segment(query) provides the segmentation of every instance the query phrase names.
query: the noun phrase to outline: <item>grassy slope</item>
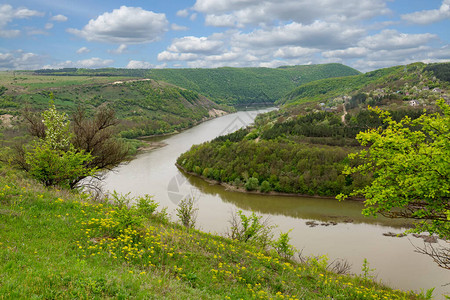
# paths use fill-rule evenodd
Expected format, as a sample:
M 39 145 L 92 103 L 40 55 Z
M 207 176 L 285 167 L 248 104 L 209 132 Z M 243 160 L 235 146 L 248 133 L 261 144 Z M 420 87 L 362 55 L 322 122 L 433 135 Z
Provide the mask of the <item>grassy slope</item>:
M 422 299 L 423 297 L 413 294 L 407 294 L 380 286 L 367 279 L 333 274 L 324 270 L 320 262 L 303 265 L 288 261 L 253 246 L 193 230 L 187 230 L 175 224 L 165 222 L 156 214 L 143 218 L 138 210 L 91 202 L 85 197 L 63 191 L 47 190 L 15 173 L 2 168 L 0 181 L 0 298 L 28 299 L 33 298 L 123 298 L 180 299 L 320 299 L 328 297 L 335 299 Z M 126 230 L 124 224 L 130 224 Z

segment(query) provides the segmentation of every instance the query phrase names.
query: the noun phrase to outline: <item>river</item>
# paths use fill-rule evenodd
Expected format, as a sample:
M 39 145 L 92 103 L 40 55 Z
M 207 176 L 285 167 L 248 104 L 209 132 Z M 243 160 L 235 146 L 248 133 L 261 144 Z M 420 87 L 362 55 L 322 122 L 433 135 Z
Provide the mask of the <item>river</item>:
M 270 217 L 271 223 L 277 225 L 276 234 L 290 230 L 291 243 L 305 255 L 328 255 L 331 261 L 338 258 L 344 259 L 351 263 L 353 273 L 361 273 L 362 261 L 366 258 L 377 280 L 394 288 L 405 290 L 414 290 L 418 292 L 435 287 L 434 295 L 440 298 L 443 293 L 450 293 L 450 280 L 450 272 L 440 268 L 428 257 L 414 252 L 412 244 L 424 246 L 421 239 L 410 236 L 400 238 L 384 236 L 387 232 L 399 233 L 404 230 L 405 222 L 401 220 L 393 220 L 380 217 L 376 218 L 368 218 L 361 215 L 362 203 L 354 201 L 339 202 L 333 199 L 328 199 L 282 196 L 272 196 L 231 192 L 218 185 L 212 185 L 198 178 L 184 174 L 174 165 L 178 156 L 189 149 L 192 145 L 202 143 L 224 134 L 230 133 L 251 123 L 257 114 L 271 109 L 242 111 L 211 120 L 175 135 L 154 138 L 154 140 L 166 143 L 166 146 L 139 155 L 129 163 L 106 175 L 103 186 L 106 191 L 115 191 L 133 196 L 149 194 L 163 207 L 167 207 L 172 219 L 176 220 L 174 211 L 179 200 L 187 196 L 195 197 L 198 209 L 197 228 L 206 231 L 223 234 L 229 226 L 228 221 L 233 211 L 242 210 L 247 213 L 254 211 L 266 217 Z M 313 227 L 307 225 L 307 221 L 314 221 L 320 225 Z

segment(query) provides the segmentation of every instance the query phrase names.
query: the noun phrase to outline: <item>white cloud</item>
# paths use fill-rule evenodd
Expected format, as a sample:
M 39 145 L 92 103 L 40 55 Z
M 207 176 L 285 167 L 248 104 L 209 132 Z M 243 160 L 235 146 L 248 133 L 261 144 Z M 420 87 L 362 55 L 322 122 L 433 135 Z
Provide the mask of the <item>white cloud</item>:
M 171 29 L 175 31 L 185 31 L 189 29 L 189 28 L 185 26 L 181 26 L 173 23 L 172 25 L 171 23 Z
M 188 17 L 189 15 L 189 13 L 188 9 L 182 9 L 184 10 L 180 10 L 176 12 L 176 15 L 180 17 Z
M 119 45 L 117 49 L 112 50 L 108 50 L 109 53 L 116 54 L 121 54 L 125 52 L 128 48 L 126 44 L 122 44 L 120 45 Z
M 130 60 L 126 67 L 126 68 L 131 69 L 147 69 L 154 68 L 154 67 L 151 63 L 143 61 L 131 60 Z
M 169 22 L 166 18 L 165 14 L 144 10 L 139 7 L 130 7 L 122 6 L 119 9 L 115 9 L 111 12 L 107 12 L 99 16 L 95 19 L 91 19 L 87 25 L 81 30 L 71 28 L 67 31 L 90 41 L 107 42 L 111 43 L 128 44 L 147 43 L 155 41 L 161 38 L 163 34 L 167 31 Z
M 80 48 L 75 52 L 78 54 L 85 54 L 91 52 L 91 50 L 86 47 L 82 47 Z
M 363 57 L 367 55 L 369 51 L 367 48 L 363 47 L 349 47 L 351 48 L 337 50 L 325 51 L 321 54 L 327 58 L 336 58 L 347 59 L 358 58 Z
M 384 0 L 349 0 L 345 1 L 333 0 L 318 0 L 314 1 L 306 0 L 230 0 L 226 1 L 208 0 L 197 0 L 192 9 L 205 14 L 205 18 L 207 25 L 216 26 L 233 26 L 242 27 L 251 24 L 264 24 L 269 25 L 279 21 L 293 21 L 304 24 L 311 23 L 317 20 L 332 21 L 353 21 L 370 19 L 375 16 L 387 14 L 389 11 Z
M 19 50 L 6 53 L 0 53 L 0 70 L 29 70 L 38 69 L 40 66 L 42 61 L 42 57 L 34 53 L 26 52 L 22 50 Z
M 45 29 L 48 30 L 52 29 L 54 26 L 54 24 L 52 23 L 46 23 L 45 25 Z
M 7 24 L 11 22 L 12 20 L 17 19 L 23 19 L 33 17 L 40 17 L 44 15 L 44 13 L 33 10 L 28 9 L 23 7 L 14 9 L 11 5 L 5 4 L 0 5 L 0 37 L 5 38 L 11 38 L 20 35 L 21 31 L 17 29 L 6 29 Z
M 237 34 L 234 38 L 236 42 L 242 45 L 247 45 L 247 47 L 270 47 L 293 46 L 299 46 L 309 48 L 332 49 L 344 48 L 353 44 L 366 32 L 358 27 L 351 27 L 336 23 L 329 23 L 321 21 L 317 21 L 309 25 L 305 25 L 295 22 L 285 25 L 271 28 L 267 30 L 263 29 L 259 29 L 247 34 Z
M 295 58 L 308 56 L 310 55 L 318 52 L 318 49 L 309 48 L 297 47 L 287 46 L 289 47 L 283 47 L 277 50 L 274 55 L 275 57 L 286 58 Z
M 57 15 L 56 15 L 50 18 L 52 19 L 49 20 L 61 22 L 65 22 L 69 19 L 66 16 L 59 14 Z
M 114 63 L 114 61 L 109 59 L 103 59 L 95 57 L 92 58 L 83 60 L 81 60 L 77 61 L 75 65 L 79 67 L 86 68 L 98 68 L 110 66 Z
M 412 23 L 419 24 L 428 24 L 437 22 L 446 19 L 450 18 L 450 0 L 444 0 L 441 5 L 439 9 L 427 10 L 419 11 L 409 14 L 405 14 L 401 16 L 402 19 Z
M 367 37 L 363 39 L 359 42 L 359 45 L 373 50 L 378 50 L 382 49 L 389 50 L 402 49 L 416 47 L 426 44 L 432 40 L 438 39 L 438 36 L 433 34 L 428 33 L 422 34 L 409 34 L 401 33 L 395 30 L 386 29 L 377 34 Z
M 199 57 L 197 54 L 191 53 L 175 53 L 167 51 L 162 51 L 164 52 L 159 53 L 157 57 L 158 61 L 185 61 L 194 60 L 198 58 Z
M 195 21 L 197 17 L 197 15 L 198 14 L 194 13 L 188 18 L 192 21 Z
M 209 39 L 205 37 L 186 36 L 186 37 L 175 39 L 172 43 L 168 48 L 168 51 L 173 52 L 181 53 L 185 52 L 190 53 L 216 53 L 220 48 L 223 44 L 223 42 L 218 40 Z
M 231 14 L 225 14 L 217 16 L 217 15 L 212 14 L 208 14 L 205 19 L 205 23 L 207 26 L 224 27 L 238 27 L 238 22 L 237 17 Z
M 98 68 L 107 67 L 111 66 L 114 62 L 115 61 L 107 59 L 105 60 L 100 58 L 94 57 L 92 58 L 83 60 L 79 60 L 75 62 L 68 60 L 60 63 L 42 66 L 44 67 L 41 68 L 46 69 L 51 69 L 72 68 Z

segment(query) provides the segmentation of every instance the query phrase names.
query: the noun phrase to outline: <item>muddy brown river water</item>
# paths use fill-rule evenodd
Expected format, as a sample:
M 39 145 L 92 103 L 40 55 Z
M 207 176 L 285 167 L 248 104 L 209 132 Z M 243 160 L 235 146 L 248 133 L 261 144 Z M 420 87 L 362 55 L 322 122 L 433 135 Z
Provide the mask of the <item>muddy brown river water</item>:
M 104 182 L 104 190 L 109 191 L 116 191 L 124 194 L 130 192 L 132 196 L 149 194 L 172 214 L 172 220 L 176 219 L 174 211 L 179 200 L 184 197 L 194 196 L 198 207 L 197 227 L 205 231 L 223 234 L 229 225 L 228 221 L 232 212 L 238 210 L 246 212 L 254 211 L 261 215 L 270 217 L 271 222 L 277 225 L 276 233 L 292 229 L 290 235 L 292 244 L 306 255 L 328 255 L 331 260 L 341 258 L 352 263 L 352 273 L 360 273 L 364 258 L 368 261 L 378 280 L 394 288 L 405 290 L 423 291 L 435 287 L 434 295 L 438 298 L 442 298 L 444 293 L 450 294 L 450 281 L 450 272 L 437 267 L 429 257 L 414 252 L 412 243 L 418 246 L 424 245 L 422 239 L 410 235 L 401 238 L 384 236 L 388 232 L 399 233 L 403 231 L 407 223 L 402 220 L 394 220 L 383 218 L 368 218 L 361 215 L 362 203 L 354 201 L 340 202 L 333 199 L 329 199 L 249 194 L 228 191 L 222 186 L 209 184 L 201 179 L 182 173 L 175 165 L 177 157 L 192 146 L 212 139 L 220 135 L 227 134 L 251 123 L 257 114 L 270 109 L 242 111 L 211 120 L 175 135 L 154 138 L 154 141 L 165 142 L 166 146 L 139 155 L 129 163 L 108 174 Z

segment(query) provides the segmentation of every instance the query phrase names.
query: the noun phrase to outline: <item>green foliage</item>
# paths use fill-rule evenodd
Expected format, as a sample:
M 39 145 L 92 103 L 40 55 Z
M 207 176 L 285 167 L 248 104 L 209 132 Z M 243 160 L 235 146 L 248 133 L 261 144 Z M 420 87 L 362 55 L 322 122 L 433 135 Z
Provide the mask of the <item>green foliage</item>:
M 450 82 L 450 63 L 446 62 L 448 63 L 440 63 L 430 64 L 426 66 L 424 70 L 433 72 L 434 75 L 439 79 L 443 81 Z
M 295 249 L 292 245 L 289 244 L 290 240 L 289 234 L 292 230 L 292 229 L 285 233 L 281 232 L 279 238 L 271 243 L 274 248 L 278 254 L 279 255 L 286 259 L 289 259 L 294 255 Z
M 263 217 L 258 215 L 254 212 L 249 216 L 246 215 L 240 210 L 233 214 L 230 220 L 230 224 L 231 226 L 227 235 L 232 239 L 247 243 L 253 243 L 264 248 L 269 245 L 272 239 L 273 234 L 272 233 L 273 225 L 270 225 L 268 219 L 263 219 Z
M 94 175 L 97 170 L 95 167 L 85 168 L 94 158 L 91 154 L 84 151 L 75 149 L 71 142 L 71 135 L 66 114 L 57 112 L 54 104 L 51 104 L 49 110 L 42 112 L 43 122 L 45 126 L 45 134 L 44 138 L 33 145 L 30 150 L 25 152 L 25 160 L 29 174 L 46 186 L 59 186 L 69 188 L 74 188 L 81 178 Z
M 62 150 L 67 149 L 70 145 L 70 141 L 72 137 L 70 130 L 70 123 L 67 119 L 67 115 L 63 112 L 57 112 L 55 105 L 51 102 L 49 109 L 42 113 L 43 120 L 42 121 L 45 126 L 45 136 L 43 142 L 48 145 L 52 149 L 58 149 Z
M 259 186 L 259 182 L 258 178 L 252 177 L 250 177 L 245 184 L 245 186 L 246 190 L 250 191 L 257 190 Z
M 362 276 L 364 280 L 372 280 L 374 279 L 374 275 L 372 273 L 376 270 L 370 268 L 368 260 L 365 258 L 364 257 L 362 268 Z
M 365 207 L 363 214 L 372 215 L 379 213 L 394 217 L 404 217 L 419 220 L 415 225 L 414 232 L 426 232 L 438 234 L 442 238 L 448 239 L 450 234 L 450 107 L 440 100 L 438 104 L 443 113 L 426 114 L 412 121 L 408 116 L 398 122 L 392 119 L 389 113 L 373 108 L 387 126 L 385 129 L 374 129 L 358 134 L 357 139 L 366 149 L 349 156 L 353 159 L 358 159 L 363 162 L 354 167 L 348 167 L 344 174 L 374 174 L 372 183 L 362 188 L 354 190 L 350 195 L 361 195 L 365 197 Z M 340 200 L 346 197 L 340 195 Z
M 387 77 L 403 69 L 400 67 L 391 67 L 353 76 L 342 77 L 317 80 L 312 82 L 301 85 L 285 95 L 284 97 L 277 101 L 278 104 L 293 103 L 301 103 L 321 100 L 348 94 L 354 91 L 362 88 L 367 85 L 385 81 Z
M 156 209 L 159 207 L 159 203 L 154 200 L 151 195 L 145 195 L 140 197 L 139 196 L 136 200 L 136 204 L 135 205 L 137 210 L 139 214 L 146 216 L 149 216 L 155 213 Z
M 234 142 L 218 140 L 192 147 L 190 151 L 184 153 L 178 158 L 177 163 L 188 171 L 203 175 L 209 178 L 233 184 L 244 182 L 246 190 L 258 190 L 262 192 L 275 191 L 280 192 L 316 195 L 335 195 L 343 191 L 350 191 L 352 185 L 359 186 L 366 179 L 360 179 L 349 182 L 341 173 L 345 166 L 345 160 L 350 150 L 342 148 L 291 142 L 287 140 L 276 137 L 269 140 L 261 140 L 257 143 L 245 140 Z M 207 169 L 216 171 L 203 172 Z M 244 174 L 252 174 L 249 178 Z
M 265 180 L 261 183 L 260 190 L 260 191 L 266 193 L 272 190 L 272 188 L 270 182 L 266 180 Z
M 183 198 L 179 203 L 177 208 L 176 209 L 176 214 L 180 220 L 182 225 L 186 227 L 187 228 L 194 228 L 195 226 L 198 210 L 198 209 L 195 205 L 195 199 L 190 197 L 188 198 Z
M 96 170 L 95 168 L 91 169 L 85 168 L 85 164 L 90 162 L 93 158 L 89 153 L 85 153 L 82 151 L 77 151 L 72 147 L 65 151 L 51 148 L 50 144 L 44 143 L 36 143 L 32 149 L 25 154 L 25 158 L 26 162 L 29 166 L 29 174 L 46 186 L 59 186 L 68 188 L 72 188 L 80 179 L 95 174 Z

